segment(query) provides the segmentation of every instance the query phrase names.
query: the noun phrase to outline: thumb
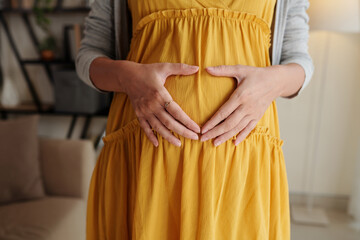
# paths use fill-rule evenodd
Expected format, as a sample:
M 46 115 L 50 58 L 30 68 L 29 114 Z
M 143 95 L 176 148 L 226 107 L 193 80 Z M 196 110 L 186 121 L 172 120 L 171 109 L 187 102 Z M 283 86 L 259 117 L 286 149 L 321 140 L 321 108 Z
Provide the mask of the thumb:
M 217 65 L 219 66 L 215 66 L 207 67 L 206 70 L 212 75 L 217 76 L 234 77 L 239 74 L 239 69 L 238 65 Z
M 199 68 L 198 66 L 190 65 L 182 63 L 167 63 L 168 67 L 167 65 L 166 77 L 170 76 L 171 75 L 189 75 L 193 74 L 197 72 Z
M 220 65 L 216 66 L 206 67 L 207 72 L 211 74 L 212 75 L 217 76 L 232 77 L 236 80 L 239 85 L 240 81 L 245 69 L 243 67 L 241 70 L 241 65 Z

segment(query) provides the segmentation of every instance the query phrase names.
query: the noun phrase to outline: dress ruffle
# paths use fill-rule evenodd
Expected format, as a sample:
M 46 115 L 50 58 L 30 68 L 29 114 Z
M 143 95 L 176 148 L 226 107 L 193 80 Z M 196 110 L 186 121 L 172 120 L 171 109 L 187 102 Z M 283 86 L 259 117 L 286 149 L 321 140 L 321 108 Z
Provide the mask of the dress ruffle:
M 266 37 L 265 43 L 270 47 L 271 43 L 271 29 L 268 23 L 264 20 L 253 13 L 243 12 L 226 9 L 214 8 L 201 8 L 203 9 L 195 8 L 189 9 L 174 9 L 157 11 L 143 17 L 138 23 L 133 34 L 134 39 L 142 30 L 146 25 L 154 21 L 171 19 L 190 18 L 204 17 L 211 18 L 220 18 L 226 21 L 234 21 L 240 23 L 248 22 L 250 24 L 254 24 L 258 26 L 262 30 Z
M 138 119 L 134 119 L 128 123 L 123 127 L 118 130 L 111 133 L 103 137 L 102 139 L 104 143 L 109 144 L 112 142 L 121 141 L 126 141 L 126 137 L 132 134 L 132 132 L 136 130 L 134 129 L 140 128 L 140 125 Z M 265 138 L 275 146 L 278 147 L 282 147 L 284 141 L 280 138 L 271 134 L 269 130 L 269 127 L 260 125 L 256 125 L 255 127 L 248 135 L 243 141 L 250 139 L 248 138 L 253 138 L 253 139 L 257 136 L 261 136 Z M 182 136 L 177 133 L 170 130 L 171 133 L 175 136 L 184 139 Z M 233 136 L 233 137 L 226 141 L 229 141 L 236 140 L 236 135 Z M 158 137 L 162 137 L 161 135 L 154 130 L 153 131 L 157 136 Z M 194 144 L 194 142 L 191 143 Z

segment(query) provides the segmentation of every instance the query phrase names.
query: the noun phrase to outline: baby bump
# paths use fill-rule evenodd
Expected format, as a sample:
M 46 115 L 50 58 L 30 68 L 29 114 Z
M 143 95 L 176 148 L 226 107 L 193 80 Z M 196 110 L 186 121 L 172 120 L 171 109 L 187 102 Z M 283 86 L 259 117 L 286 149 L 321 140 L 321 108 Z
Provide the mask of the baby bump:
M 210 66 L 225 65 L 234 65 L 238 64 L 263 67 L 270 65 L 268 48 L 269 44 L 269 31 L 261 20 L 245 13 L 238 13 L 240 18 L 234 22 L 233 18 L 227 19 L 227 14 L 219 18 L 205 15 L 224 14 L 223 10 L 197 10 L 191 9 L 185 13 L 193 13 L 197 16 L 184 16 L 177 18 L 167 17 L 165 13 L 173 13 L 168 11 L 156 13 L 160 16 L 144 18 L 133 36 L 127 60 L 145 64 L 166 62 L 171 63 L 184 63 L 199 66 L 199 71 L 191 75 L 173 75 L 168 77 L 164 85 L 172 97 L 189 117 L 201 126 L 227 101 L 236 88 L 236 82 L 234 78 L 228 77 L 214 76 L 208 73 L 205 68 Z M 136 117 L 133 111 L 129 99 L 124 95 L 116 94 L 112 105 L 109 126 L 114 126 L 108 130 L 113 130 L 122 126 Z M 182 11 L 175 14 L 184 13 Z
M 190 75 L 177 75 L 168 77 L 164 85 L 172 97 L 188 116 L 201 126 L 224 104 L 236 88 L 236 82 L 233 78 L 227 77 L 212 76 L 203 68 L 199 68 L 199 70 L 196 74 Z
M 199 53 L 195 53 L 196 48 L 191 48 L 177 47 L 177 45 L 168 45 L 159 44 L 158 47 L 152 47 L 144 50 L 140 58 L 129 54 L 129 59 L 138 62 L 145 64 L 154 63 L 182 63 L 199 66 L 198 72 L 190 75 L 172 75 L 166 78 L 164 86 L 177 104 L 181 107 L 186 114 L 200 126 L 204 124 L 229 98 L 236 88 L 236 81 L 233 77 L 214 76 L 207 72 L 205 68 L 209 66 L 214 66 L 224 64 L 234 64 L 238 62 L 236 57 L 228 59 L 232 61 L 224 61 L 223 57 L 220 58 L 215 51 L 206 51 L 207 54 Z

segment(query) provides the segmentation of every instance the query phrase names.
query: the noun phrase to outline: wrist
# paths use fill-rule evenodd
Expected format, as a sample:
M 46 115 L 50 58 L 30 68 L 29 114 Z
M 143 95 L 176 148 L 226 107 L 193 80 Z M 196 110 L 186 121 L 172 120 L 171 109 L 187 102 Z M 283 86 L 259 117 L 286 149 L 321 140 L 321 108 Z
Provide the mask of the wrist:
M 287 75 L 287 66 L 283 65 L 272 65 L 267 68 L 269 72 L 267 72 L 267 76 L 271 76 L 271 82 L 272 86 L 271 88 L 274 95 L 274 99 L 283 95 L 285 82 L 286 81 L 286 77 L 283 77 Z
M 135 62 L 126 60 L 117 60 L 113 63 L 114 65 L 113 70 L 120 93 L 121 92 L 128 94 L 128 89 L 132 87 L 130 86 L 128 85 L 132 83 L 133 83 L 132 79 L 139 71 L 139 69 L 140 63 Z
M 296 96 L 297 95 L 305 80 L 305 72 L 301 65 L 300 65 L 296 63 L 290 63 L 286 64 L 274 65 L 274 69 L 277 69 L 277 74 L 274 74 L 277 76 L 275 81 L 277 85 L 277 95 L 281 97 L 287 98 L 291 98 Z
M 123 80 L 125 79 L 125 75 L 126 68 L 123 65 L 123 60 L 113 60 L 113 61 L 109 63 L 110 67 L 109 69 L 111 73 L 111 75 L 114 80 L 114 82 L 113 87 L 115 92 L 127 93 L 126 92 L 126 86 L 123 84 L 127 82 Z
M 89 76 L 94 86 L 101 90 L 115 92 L 120 90 L 118 82 L 116 75 L 116 70 L 115 72 L 116 67 L 114 66 L 116 61 L 110 58 L 106 57 L 96 57 L 91 63 L 89 72 L 90 76 Z

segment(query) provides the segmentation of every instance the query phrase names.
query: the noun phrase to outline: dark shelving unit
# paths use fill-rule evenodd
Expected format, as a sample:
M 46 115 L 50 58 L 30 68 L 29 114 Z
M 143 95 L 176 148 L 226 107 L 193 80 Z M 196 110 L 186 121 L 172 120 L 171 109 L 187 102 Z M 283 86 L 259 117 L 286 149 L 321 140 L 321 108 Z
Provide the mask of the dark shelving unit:
M 53 10 L 47 10 L 46 13 L 54 14 L 61 13 L 88 13 L 90 9 L 89 7 L 82 7 L 68 8 L 58 7 L 54 7 Z M 22 13 L 31 14 L 32 12 L 32 10 L 31 9 L 13 8 L 2 8 L 4 9 L 0 9 L 1 12 L 8 13 Z
M 59 112 L 54 110 L 54 106 L 42 103 L 35 87 L 32 82 L 28 72 L 25 66 L 28 65 L 42 65 L 45 69 L 48 78 L 52 85 L 54 84 L 53 74 L 51 67 L 54 65 L 59 65 L 75 69 L 75 65 L 74 61 L 65 59 L 54 59 L 50 61 L 39 59 L 22 59 L 11 32 L 9 28 L 7 20 L 5 16 L 7 14 L 17 14 L 22 18 L 32 42 L 40 55 L 39 41 L 36 36 L 33 27 L 30 22 L 29 16 L 33 13 L 32 9 L 24 9 L 4 8 L 0 10 L 0 23 L 3 27 L 4 31 L 16 58 L 29 90 L 33 101 L 30 103 L 23 103 L 18 106 L 9 108 L 0 105 L 0 113 L 2 118 L 7 118 L 7 113 L 16 114 L 30 114 L 53 115 L 60 115 L 73 116 L 68 130 L 67 137 L 71 138 L 74 127 L 79 116 L 85 117 L 85 123 L 82 130 L 81 138 L 86 139 L 88 128 L 91 122 L 92 117 L 99 116 L 106 117 L 108 113 L 109 107 L 99 112 L 94 113 L 68 112 Z M 56 7 L 51 10 L 46 11 L 46 14 L 61 14 L 82 13 L 86 14 L 90 11 L 89 7 L 66 8 Z M 97 145 L 98 141 L 94 144 Z

